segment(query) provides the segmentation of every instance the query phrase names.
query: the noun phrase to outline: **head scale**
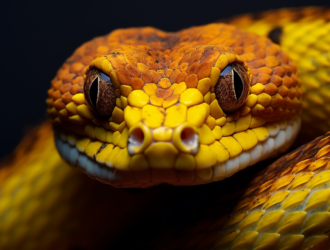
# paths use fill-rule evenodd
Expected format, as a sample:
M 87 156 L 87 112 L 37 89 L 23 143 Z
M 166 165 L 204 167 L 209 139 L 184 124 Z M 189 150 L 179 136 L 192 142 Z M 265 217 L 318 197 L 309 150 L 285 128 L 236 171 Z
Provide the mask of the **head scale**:
M 175 33 L 168 33 L 152 28 L 146 28 L 119 30 L 85 44 L 66 62 L 52 83 L 47 102 L 49 107 L 48 112 L 54 125 L 56 142 L 60 153 L 69 163 L 82 169 L 90 176 L 119 187 L 145 187 L 165 182 L 177 185 L 194 185 L 223 179 L 289 145 L 294 138 L 299 128 L 297 113 L 301 105 L 301 90 L 295 66 L 279 48 L 268 39 L 222 24 L 212 24 L 205 26 L 191 28 Z

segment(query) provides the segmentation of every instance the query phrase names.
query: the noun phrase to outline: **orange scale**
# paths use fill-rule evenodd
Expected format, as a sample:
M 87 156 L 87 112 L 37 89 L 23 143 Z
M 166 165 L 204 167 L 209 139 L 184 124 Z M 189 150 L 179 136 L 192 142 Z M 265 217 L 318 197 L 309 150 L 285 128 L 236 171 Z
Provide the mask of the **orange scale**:
M 269 56 L 275 56 L 277 55 L 279 51 L 277 46 L 276 45 L 273 45 L 266 47 L 265 51 L 268 57 Z
M 255 59 L 254 54 L 255 53 L 246 53 L 242 55 L 243 59 L 244 57 L 246 61 L 249 62 L 253 61 Z
M 323 147 L 327 144 L 330 144 L 330 136 L 326 137 L 319 142 L 318 147 L 318 148 L 322 148 Z
M 77 85 L 73 85 L 70 90 L 70 92 L 73 96 L 74 95 L 78 93 L 82 93 L 83 91 L 83 90 L 82 86 Z
M 208 62 L 204 62 L 200 64 L 199 65 L 196 69 L 195 71 L 197 75 L 198 80 L 208 77 L 210 75 L 212 67 L 212 66 L 213 65 Z
M 157 89 L 156 92 L 157 97 L 164 99 L 165 99 L 171 96 L 172 95 L 174 90 L 170 88 L 168 89 Z
M 59 99 L 57 99 L 53 104 L 53 105 L 58 111 L 66 108 L 64 107 L 66 106 L 64 102 L 63 102 L 61 98 Z
M 113 68 L 114 69 L 116 70 L 125 68 L 126 64 L 127 64 L 125 58 L 122 54 L 115 54 L 117 55 L 109 54 L 111 55 L 107 55 L 107 58 L 110 62 Z
M 57 90 L 53 92 L 52 95 L 53 99 L 56 100 L 60 98 L 61 98 L 62 95 L 59 90 Z
M 258 70 L 256 69 L 250 69 L 250 74 L 255 77 L 257 77 L 258 73 Z
M 63 84 L 60 88 L 61 93 L 63 94 L 69 91 L 70 90 L 72 85 L 70 84 L 72 83 L 65 83 L 67 84 Z
M 282 77 L 281 77 L 277 75 L 273 75 L 272 74 L 271 79 L 270 81 L 276 85 L 277 87 L 281 85 L 282 85 L 283 80 Z M 275 71 L 274 74 L 276 74 Z
M 270 83 L 266 85 L 265 88 L 265 93 L 266 93 L 271 96 L 275 95 L 278 91 L 278 89 L 275 84 L 271 83 Z
M 77 74 L 72 74 L 74 73 L 70 74 L 66 74 L 62 79 L 63 82 L 71 82 L 72 80 L 76 75 Z
M 282 97 L 286 97 L 288 95 L 289 89 L 285 86 L 281 86 L 278 88 L 278 92 Z
M 308 169 L 311 171 L 314 171 L 318 169 L 326 166 L 330 161 L 330 157 L 326 157 L 322 158 L 316 161 L 312 164 L 310 165 Z
M 274 72 L 273 71 L 271 68 L 267 67 L 262 67 L 257 69 L 258 73 L 262 73 L 265 74 L 270 75 Z
M 136 67 L 138 62 L 138 61 L 133 55 L 125 54 L 124 55 L 125 59 L 128 64 Z
M 131 86 L 133 90 L 140 89 L 142 89 L 145 83 L 144 82 L 144 81 L 139 78 L 133 78 L 131 81 Z
M 144 54 L 142 53 L 136 53 L 135 56 L 139 62 L 145 65 L 147 64 L 147 59 L 146 59 Z M 139 64 L 140 63 L 136 64 L 139 65 Z M 140 70 L 142 71 L 141 68 Z
M 180 67 L 182 64 L 190 64 L 188 62 L 189 58 L 190 60 L 191 54 L 187 53 L 187 54 L 183 56 L 179 63 Z
M 289 60 L 289 58 L 285 53 L 281 52 L 277 55 L 277 57 L 281 62 L 283 64 L 287 64 Z
M 118 78 L 121 83 L 121 84 L 126 85 L 131 85 L 131 82 L 132 80 L 130 76 L 127 72 L 128 71 L 126 71 L 122 69 L 118 69 L 116 72 Z
M 315 158 L 316 156 L 316 159 L 318 159 L 322 157 L 330 157 L 330 145 L 326 146 L 319 150 L 320 151 L 316 154 Z
M 196 74 L 191 74 L 193 75 L 189 75 L 186 79 L 186 82 L 187 88 L 196 88 L 198 83 L 198 79 Z
M 186 62 L 182 62 L 184 63 L 180 64 L 179 68 L 182 72 L 186 72 L 188 70 L 189 64 Z
M 141 72 L 138 68 L 133 65 L 129 64 L 128 63 L 125 67 L 126 72 L 131 76 L 134 77 L 140 77 L 141 73 Z
M 173 69 L 167 69 L 165 75 L 168 79 L 173 73 Z
M 197 68 L 198 68 L 199 64 L 199 62 L 197 62 L 190 64 L 190 65 L 187 71 L 188 75 L 194 74 L 195 73 Z
M 265 58 L 267 68 L 268 67 L 275 67 L 280 65 L 280 61 L 274 56 L 269 56 Z
M 291 88 L 293 84 L 293 79 L 292 81 L 291 77 L 287 76 L 284 76 L 283 80 L 282 85 L 286 86 L 287 88 Z
M 152 75 L 148 73 L 144 73 L 144 71 L 141 75 L 141 79 L 146 83 L 154 83 L 154 79 Z
M 161 88 L 166 89 L 168 89 L 171 85 L 171 83 L 169 79 L 167 78 L 163 78 L 159 80 L 158 84 Z
M 248 63 L 248 65 L 252 67 L 253 68 L 257 68 L 262 67 L 266 65 L 266 60 L 264 59 L 258 59 L 253 61 Z
M 266 57 L 266 55 L 264 49 L 259 49 L 254 52 L 255 55 L 255 59 L 262 59 Z
M 259 83 L 265 84 L 269 83 L 271 78 L 269 74 L 261 73 L 260 72 L 256 78 L 256 81 Z
M 55 81 L 50 84 L 52 84 L 52 88 L 55 90 L 57 90 L 61 87 L 63 83 L 62 80 L 57 80 L 59 81 Z
M 157 72 L 161 77 L 161 78 L 165 77 L 165 73 L 164 70 L 160 69 L 161 70 L 157 70 Z
M 74 85 L 76 85 L 83 86 L 84 82 L 84 81 L 83 77 L 79 76 L 80 77 L 77 77 L 73 79 L 72 79 L 71 83 Z
M 175 61 L 171 63 L 169 67 L 171 69 L 177 69 L 178 65 L 178 63 L 179 62 Z
M 178 69 L 176 69 L 173 73 L 170 78 L 171 83 L 175 83 L 178 77 L 181 73 L 182 72 Z
M 212 65 L 216 62 L 220 54 L 221 53 L 215 50 L 205 50 L 202 54 L 200 61 L 201 64 L 205 62 L 207 62 L 211 64 Z
M 184 82 L 185 82 L 187 77 L 188 77 L 188 74 L 186 72 L 182 72 L 177 76 L 176 81 L 177 83 Z
M 252 53 L 256 50 L 255 49 L 254 45 L 250 44 L 252 45 L 245 45 L 244 49 L 244 53 Z M 247 41 L 245 41 L 245 44 L 249 42 Z
M 295 177 L 295 175 L 289 175 L 284 177 L 283 177 L 277 180 L 276 183 L 275 182 L 272 188 L 271 187 L 270 193 L 271 193 L 277 190 L 290 184 Z
M 291 99 L 294 99 L 296 95 L 296 89 L 294 88 L 290 88 L 288 93 L 288 97 Z
M 79 62 L 76 62 L 72 64 L 70 68 L 70 73 L 74 73 L 80 71 L 85 65 Z
M 188 62 L 190 66 L 191 65 L 197 62 L 199 62 L 200 59 L 202 55 L 202 52 L 199 52 L 195 54 L 193 52 L 193 55 L 187 60 L 187 64 Z
M 229 39 L 225 41 L 222 43 L 222 44 L 226 46 L 231 47 L 236 44 L 236 40 L 234 39 Z
M 64 103 L 68 104 L 68 103 L 72 102 L 72 95 L 68 92 L 66 93 L 62 96 L 62 101 L 63 99 Z
M 285 70 L 285 74 L 287 75 L 291 75 L 292 73 L 292 68 L 290 66 L 286 65 L 282 65 L 282 66 Z

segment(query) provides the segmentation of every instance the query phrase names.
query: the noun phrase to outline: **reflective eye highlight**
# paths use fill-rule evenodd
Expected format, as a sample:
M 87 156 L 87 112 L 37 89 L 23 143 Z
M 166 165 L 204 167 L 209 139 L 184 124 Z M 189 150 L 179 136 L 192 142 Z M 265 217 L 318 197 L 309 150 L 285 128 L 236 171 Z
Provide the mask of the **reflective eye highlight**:
M 88 72 L 85 82 L 84 88 L 84 92 L 87 104 L 92 111 L 97 114 L 101 116 L 109 117 L 112 113 L 116 104 L 115 89 L 112 83 L 110 78 L 99 70 L 97 69 L 93 69 Z
M 98 94 L 99 78 L 100 77 L 96 77 L 94 81 L 92 83 L 90 87 L 90 89 L 89 96 L 92 103 L 95 109 L 96 107 L 97 100 Z
M 250 86 L 248 75 L 246 71 L 243 66 L 237 63 L 234 63 L 229 65 L 221 72 L 219 80 L 215 87 L 215 93 L 219 104 L 224 111 L 228 113 L 233 112 L 240 108 L 245 102 L 248 96 L 249 92 L 249 84 Z

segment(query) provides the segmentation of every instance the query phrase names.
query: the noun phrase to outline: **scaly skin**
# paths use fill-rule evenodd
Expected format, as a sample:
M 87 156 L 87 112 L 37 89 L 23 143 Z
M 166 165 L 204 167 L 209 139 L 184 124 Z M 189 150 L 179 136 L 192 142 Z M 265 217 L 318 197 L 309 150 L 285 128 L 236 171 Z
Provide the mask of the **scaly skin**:
M 330 75 L 329 71 L 330 63 L 330 9 L 327 7 L 309 7 L 307 8 L 298 8 L 274 10 L 258 14 L 249 14 L 236 17 L 232 19 L 228 20 L 229 23 L 247 31 L 256 33 L 263 36 L 267 36 L 280 45 L 283 50 L 288 53 L 297 65 L 300 71 L 300 76 L 303 82 L 304 98 L 302 109 L 303 136 L 309 135 L 308 139 L 318 136 L 330 130 L 330 121 L 328 118 L 330 115 Z
M 243 249 L 287 249 L 293 250 L 316 249 L 321 250 L 330 249 L 330 142 L 330 133 L 328 133 L 301 147 L 281 158 L 256 175 L 250 183 L 243 189 L 237 185 L 233 185 L 221 196 L 216 192 L 211 197 L 206 199 L 198 206 L 191 208 L 160 227 L 152 240 L 150 236 L 146 237 L 152 243 L 144 247 L 144 249 L 230 249 L 234 250 Z
M 54 127 L 58 134 L 55 138 L 64 158 L 70 161 L 65 149 L 87 155 L 90 166 L 94 156 L 97 162 L 106 163 L 112 167 L 109 173 L 119 173 L 120 180 L 108 176 L 101 181 L 108 181 L 117 186 L 149 186 L 164 182 L 180 185 L 204 183 L 227 177 L 236 171 L 228 171 L 230 166 L 245 152 L 251 152 L 281 128 L 286 133 L 287 124 L 293 124 L 291 118 L 297 112 L 301 95 L 295 67 L 280 49 L 265 39 L 241 32 L 230 26 L 210 25 L 201 37 L 201 27 L 170 34 L 149 28 L 113 31 L 108 37 L 98 38 L 82 46 L 69 58 L 53 81 L 47 102 Z M 157 240 L 156 248 L 201 249 L 306 249 L 313 245 L 315 250 L 329 248 L 330 184 L 329 169 L 330 149 L 329 134 L 282 158 L 259 174 L 244 188 L 229 190 L 227 195 L 235 199 L 213 197 L 190 213 L 188 228 L 180 226 L 177 231 L 168 225 L 170 233 L 161 235 Z M 5 236 L 0 238 L 0 249 L 69 249 L 75 247 L 96 249 L 110 240 L 118 239 L 131 220 L 139 214 L 148 214 L 147 203 L 157 204 L 157 198 L 149 199 L 144 198 L 140 210 L 135 207 L 141 197 L 122 192 L 91 181 L 67 168 L 55 151 L 49 125 L 44 125 L 32 134 L 36 137 L 25 139 L 14 154 L 14 159 L 2 165 L 1 172 L 0 234 Z M 219 73 L 228 63 L 234 60 L 245 65 L 251 77 L 250 103 L 231 115 L 222 112 L 223 116 L 214 116 L 207 108 L 215 98 L 212 92 Z M 117 111 L 108 122 L 94 115 L 85 104 L 83 90 L 85 67 L 89 64 L 88 70 L 97 67 L 110 75 L 113 83 L 117 86 Z M 167 142 L 149 154 L 145 147 L 136 162 L 127 153 L 127 138 L 131 127 L 137 126 L 136 113 L 125 116 L 126 109 L 137 110 L 147 107 L 143 97 L 159 108 L 150 108 L 149 112 L 159 112 L 157 118 L 150 119 L 143 111 L 138 119 L 154 139 Z M 170 126 L 173 139 L 165 139 L 155 132 L 168 119 L 169 124 L 176 122 L 178 126 L 188 119 L 192 131 L 198 131 L 200 152 L 207 148 L 199 158 L 198 154 L 187 154 L 184 159 L 195 163 L 194 171 L 185 164 L 176 163 L 182 149 L 174 138 L 176 130 Z M 189 102 L 196 102 L 197 98 L 183 98 L 187 86 L 193 89 L 192 93 L 204 93 L 202 100 L 206 113 L 202 121 L 187 117 L 183 122 L 180 111 L 175 110 L 176 118 L 168 118 L 166 112 L 176 102 L 189 107 Z M 222 154 L 216 153 L 208 143 L 224 145 L 224 137 L 238 138 L 239 131 L 228 131 L 232 123 L 242 124 L 256 135 L 248 138 L 247 149 L 221 147 Z M 169 167 L 164 172 L 155 168 L 157 164 L 149 164 L 154 153 L 168 147 L 168 143 L 175 146 L 168 158 L 158 159 L 162 167 Z M 97 153 L 104 142 L 110 143 L 101 148 L 118 154 L 118 160 Z M 174 74 L 178 68 L 184 73 L 184 67 L 188 75 L 180 74 L 185 84 L 175 84 Z M 130 212 L 115 222 L 113 214 L 117 214 L 125 207 Z M 85 216 L 87 214 L 100 215 L 107 229 L 99 227 L 100 220 Z M 242 40 L 257 39 L 259 43 L 234 46 Z M 200 59 L 206 62 L 202 67 L 189 67 L 194 61 Z M 190 43 L 180 44 L 175 38 L 185 39 L 184 34 L 189 34 Z M 238 122 L 242 116 L 251 114 L 251 118 L 247 124 Z M 114 193 L 118 193 L 117 199 L 122 199 L 114 209 Z M 220 26 L 222 35 L 213 40 L 216 31 Z M 189 54 L 194 51 L 193 59 L 185 58 L 184 51 Z M 103 54 L 116 50 L 121 53 L 108 54 L 102 62 Z M 208 43 L 211 51 L 200 55 Z M 159 78 L 167 78 L 152 86 L 148 81 L 155 82 Z M 142 90 L 150 94 L 147 98 L 138 90 L 143 86 Z M 132 39 L 138 32 L 141 36 L 137 42 Z M 288 215 L 294 222 L 285 226 Z M 127 72 L 138 79 L 130 81 Z M 180 68 L 179 64 L 181 60 L 188 63 Z M 118 41 L 124 41 L 128 46 L 118 45 Z M 100 179 L 94 172 L 90 172 L 86 173 Z M 126 206 L 122 206 L 123 200 L 130 201 Z M 77 199 L 77 203 L 71 202 L 70 197 Z M 145 161 L 144 169 L 137 169 Z M 165 174 L 165 178 L 161 178 L 157 173 Z M 276 56 L 281 66 L 276 66 Z M 133 212 L 131 199 L 135 200 Z M 112 144 L 119 144 L 113 151 Z M 143 99 L 135 99 L 137 93 Z M 96 141 L 91 143 L 87 136 Z M 243 141 L 237 145 L 246 146 Z M 215 153 L 216 160 L 210 160 Z M 102 194 L 94 198 L 96 192 Z M 273 122 L 271 126 L 264 122 Z M 232 212 L 230 217 L 225 215 Z
M 301 83 L 297 76 L 296 67 L 279 47 L 265 38 L 241 31 L 232 26 L 221 24 L 212 24 L 205 26 L 195 27 L 175 33 L 168 33 L 152 28 L 118 30 L 83 45 L 70 57 L 57 74 L 48 93 L 48 112 L 54 125 L 58 150 L 69 163 L 85 171 L 92 177 L 118 187 L 146 187 L 165 182 L 176 185 L 195 185 L 224 179 L 238 171 L 278 152 L 282 152 L 290 146 L 299 130 L 300 122 L 297 113 L 301 105 Z M 97 115 L 90 109 L 83 92 L 83 73 L 85 79 L 95 68 L 110 77 L 115 90 L 116 106 L 110 118 Z M 231 63 L 238 63 L 246 72 L 247 84 L 245 88 L 244 105 L 234 112 L 224 112 L 221 101 L 215 94 L 221 72 Z M 136 134 L 144 134 L 136 143 Z M 182 137 L 189 137 L 187 141 Z
M 148 209 L 159 198 L 150 199 L 156 191 L 160 196 L 164 192 L 162 189 L 154 190 L 147 189 L 142 193 L 137 194 L 129 193 L 122 189 L 117 189 L 94 181 L 78 171 L 72 170 L 60 157 L 55 148 L 51 123 L 45 123 L 28 134 L 16 149 L 12 156 L 0 165 L 0 249 L 6 250 L 27 249 L 99 249 L 108 244 L 115 244 L 121 236 L 127 232 L 137 219 L 143 217 Z M 130 209 L 134 205 L 134 210 Z

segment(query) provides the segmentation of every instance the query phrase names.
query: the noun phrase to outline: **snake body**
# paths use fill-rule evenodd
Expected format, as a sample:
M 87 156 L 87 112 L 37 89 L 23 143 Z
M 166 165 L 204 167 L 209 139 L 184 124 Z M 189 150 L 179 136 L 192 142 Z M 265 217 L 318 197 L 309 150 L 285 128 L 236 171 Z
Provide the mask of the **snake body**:
M 306 97 L 302 107 L 308 109 L 320 99 L 317 117 L 323 121 L 314 127 L 323 132 L 328 125 L 329 63 L 329 12 L 322 11 L 321 21 L 313 22 L 312 7 L 298 11 L 300 19 L 288 19 L 285 25 L 293 24 L 281 35 L 282 47 L 291 55 L 292 60 L 276 45 L 267 38 L 243 31 L 227 24 L 212 24 L 188 29 L 175 33 L 168 33 L 152 28 L 118 30 L 83 45 L 66 61 L 52 82 L 47 101 L 49 114 L 55 133 L 55 143 L 61 155 L 70 165 L 80 168 L 91 177 L 117 187 L 150 187 L 164 182 L 176 185 L 195 185 L 225 179 L 240 170 L 261 160 L 285 151 L 292 143 L 298 132 L 300 124 L 299 114 L 304 90 Z M 185 216 L 168 222 L 166 233 L 162 232 L 145 249 L 311 249 L 329 249 L 330 201 L 330 135 L 326 134 L 280 159 L 258 174 L 246 187 L 232 190 L 221 198 L 212 198 L 208 207 L 198 206 L 188 214 L 193 217 L 188 224 L 183 223 Z M 161 201 L 162 188 L 152 188 L 135 195 L 99 184 L 69 170 L 54 151 L 50 124 L 44 124 L 20 144 L 13 156 L 2 168 L 0 215 L 1 249 L 68 249 L 73 247 L 90 248 L 100 247 L 108 241 L 119 242 L 129 223 L 138 215 L 148 215 L 148 204 Z M 315 29 L 316 40 L 300 39 L 302 44 L 314 46 L 310 53 L 303 53 L 301 47 L 292 54 L 286 34 L 296 33 L 299 40 L 307 29 L 306 25 Z M 262 17 L 250 19 L 249 26 L 264 24 L 266 28 L 262 32 L 269 34 L 276 26 Z M 239 86 L 226 85 L 229 74 L 234 79 L 240 78 Z M 233 20 L 243 27 L 247 16 Z M 303 89 L 294 61 L 298 62 L 302 77 Z M 109 237 L 106 230 L 108 224 L 111 228 L 115 233 Z M 305 124 L 311 121 L 309 113 L 303 116 Z M 125 217 L 112 216 L 126 209 Z M 128 212 L 132 203 L 136 206 L 135 212 Z M 86 212 L 100 219 L 86 217 Z M 311 19 L 301 19 L 310 13 Z M 285 9 L 274 13 L 288 13 Z M 92 201 L 87 201 L 86 196 L 92 196 Z M 121 201 L 114 204 L 115 197 Z

